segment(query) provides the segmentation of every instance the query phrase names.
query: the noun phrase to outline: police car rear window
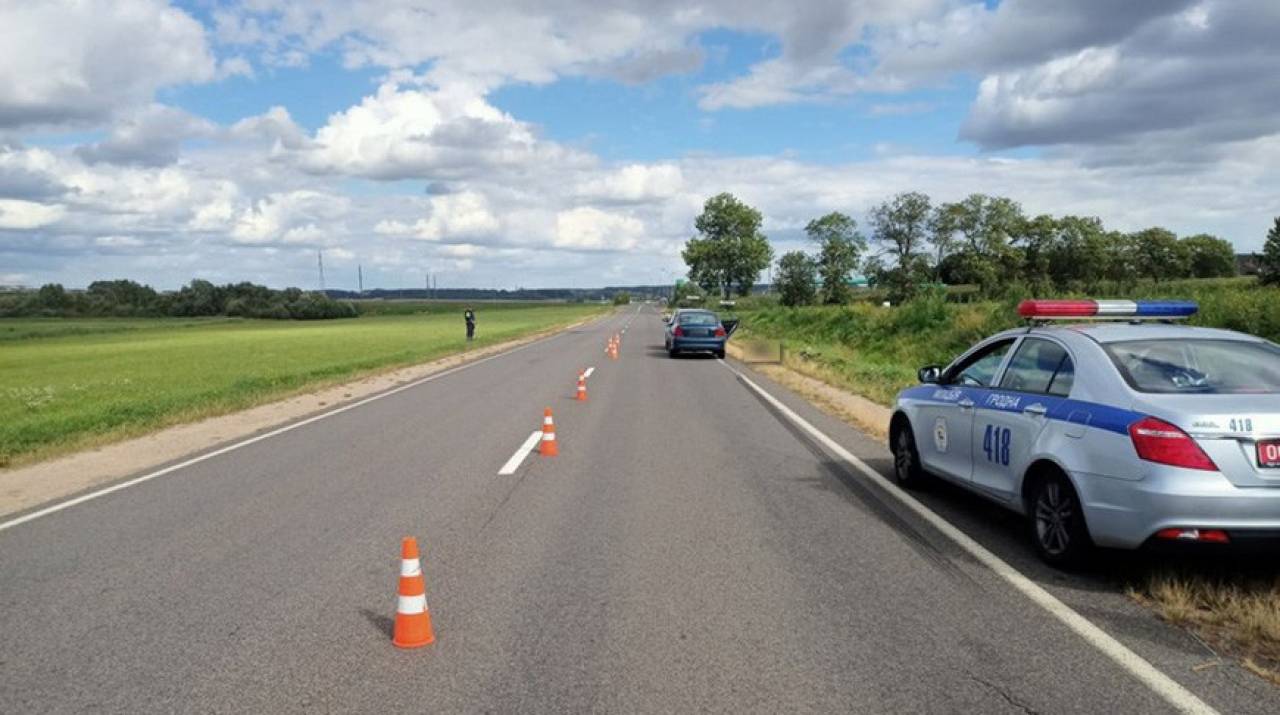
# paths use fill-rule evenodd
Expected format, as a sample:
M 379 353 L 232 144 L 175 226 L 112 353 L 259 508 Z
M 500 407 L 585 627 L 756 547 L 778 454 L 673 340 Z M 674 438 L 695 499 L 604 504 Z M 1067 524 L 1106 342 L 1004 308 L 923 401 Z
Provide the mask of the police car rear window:
M 1102 345 L 1124 378 L 1133 388 L 1141 392 L 1185 394 L 1263 394 L 1280 392 L 1280 350 L 1268 343 L 1209 339 L 1164 339 L 1113 342 Z

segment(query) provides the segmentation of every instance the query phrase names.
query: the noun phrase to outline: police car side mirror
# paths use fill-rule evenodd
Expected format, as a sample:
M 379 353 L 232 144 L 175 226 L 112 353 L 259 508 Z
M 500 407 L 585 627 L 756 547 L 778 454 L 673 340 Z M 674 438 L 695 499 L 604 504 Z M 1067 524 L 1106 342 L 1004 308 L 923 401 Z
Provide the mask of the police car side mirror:
M 919 382 L 925 384 L 933 384 L 938 383 L 941 378 L 942 368 L 937 365 L 929 365 L 919 369 L 917 374 Z

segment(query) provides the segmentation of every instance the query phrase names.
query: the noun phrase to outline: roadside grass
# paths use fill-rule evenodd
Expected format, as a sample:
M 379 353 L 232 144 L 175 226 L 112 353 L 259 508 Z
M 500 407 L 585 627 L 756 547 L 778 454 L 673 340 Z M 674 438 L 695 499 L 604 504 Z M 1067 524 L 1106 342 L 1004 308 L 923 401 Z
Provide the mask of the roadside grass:
M 14 466 L 140 434 L 161 427 L 243 409 L 307 389 L 348 380 L 372 372 L 427 361 L 468 349 L 457 307 L 443 313 L 366 316 L 354 320 L 308 321 L 151 319 L 147 320 L 0 320 L 0 331 L 26 337 L 0 341 L 0 467 Z M 537 306 L 482 306 L 475 347 L 481 347 L 579 320 L 606 309 L 596 305 L 546 304 Z
M 1226 655 L 1239 658 L 1247 668 L 1276 685 L 1280 685 L 1280 575 L 1232 572 L 1218 568 L 1201 570 L 1182 569 L 1160 569 L 1127 589 L 1129 596 L 1138 602 L 1151 607 L 1164 621 L 1194 630 L 1209 644 Z
M 792 358 L 787 361 L 794 368 L 889 406 L 899 390 L 916 383 L 916 369 L 927 364 L 946 364 L 977 341 L 996 332 L 1024 324 L 1016 315 L 1016 303 L 1025 295 L 990 301 L 952 302 L 945 291 L 937 291 L 900 306 L 885 308 L 877 302 L 864 300 L 841 306 L 786 307 L 761 296 L 739 300 L 733 311 L 742 319 L 738 330 L 741 337 L 780 340 Z M 1280 342 L 1280 311 L 1275 310 L 1280 288 L 1260 286 L 1253 277 L 1147 283 L 1099 296 L 1109 298 L 1184 298 L 1198 301 L 1200 309 L 1190 324 L 1237 330 Z M 1053 297 L 1085 297 L 1082 293 Z
M 782 341 L 786 367 L 890 407 L 900 389 L 917 384 L 916 370 L 927 364 L 946 364 L 981 338 L 1022 324 L 1016 314 L 1016 302 L 1030 295 L 1019 295 L 996 301 L 955 302 L 957 296 L 940 291 L 898 307 L 884 308 L 874 297 L 843 306 L 783 307 L 767 296 L 739 300 L 733 310 L 741 320 L 736 336 Z M 1188 628 L 1259 675 L 1280 686 L 1280 570 L 1270 558 L 1267 565 L 1244 568 L 1240 563 L 1185 565 L 1175 570 L 1161 567 L 1126 587 L 1131 598 L 1152 608 L 1165 621 Z M 1091 296 L 1082 293 L 1037 297 L 1179 298 L 1196 300 L 1201 308 L 1190 324 L 1237 330 L 1280 342 L 1280 288 L 1259 286 L 1253 277 L 1146 283 Z

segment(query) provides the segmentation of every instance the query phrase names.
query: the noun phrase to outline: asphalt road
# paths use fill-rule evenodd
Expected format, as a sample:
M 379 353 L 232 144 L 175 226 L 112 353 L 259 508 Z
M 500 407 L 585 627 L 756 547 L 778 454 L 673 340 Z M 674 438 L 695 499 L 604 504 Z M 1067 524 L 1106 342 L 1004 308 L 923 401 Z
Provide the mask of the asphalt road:
M 570 711 L 718 712 L 1169 712 L 1173 705 L 817 442 L 742 382 L 731 365 L 712 359 L 667 359 L 657 312 L 634 309 L 162 476 L 0 532 L 0 712 Z M 1017 521 L 951 489 L 925 495 L 924 503 L 1220 712 L 1280 713 L 1278 692 L 1129 602 L 1103 576 L 1065 576 L 1041 567 L 1023 543 Z M 424 650 L 402 651 L 390 646 L 400 538 L 419 538 L 437 642 Z M 757 375 L 749 378 L 873 468 L 888 470 L 886 450 Z M 543 406 L 554 408 L 561 455 L 528 457 L 512 476 L 496 473 L 541 422 Z M 586 404 L 572 400 L 577 370 L 594 366 Z M 618 362 L 604 356 L 605 337 L 627 326 Z

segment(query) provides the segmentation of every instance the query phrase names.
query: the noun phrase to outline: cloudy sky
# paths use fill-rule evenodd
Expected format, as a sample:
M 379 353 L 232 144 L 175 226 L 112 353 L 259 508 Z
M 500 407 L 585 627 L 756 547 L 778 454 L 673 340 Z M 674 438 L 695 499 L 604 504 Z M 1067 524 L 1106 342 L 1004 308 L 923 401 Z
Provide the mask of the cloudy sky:
M 358 264 L 368 287 L 417 286 L 431 270 L 442 287 L 590 286 L 668 281 L 683 269 L 677 254 L 705 197 L 728 190 L 764 211 L 767 231 L 781 251 L 796 245 L 804 222 L 833 209 L 862 218 L 870 206 L 900 190 L 921 190 L 942 201 L 981 191 L 1014 197 L 1030 212 L 1091 214 L 1122 230 L 1162 224 L 1182 234 L 1210 231 L 1246 250 L 1257 249 L 1280 204 L 1280 6 L 1275 0 L 1011 0 L 977 3 L 960 0 L 505 0 L 0 0 L 0 283 L 84 285 L 95 278 L 124 277 L 173 288 L 193 277 L 315 287 L 315 251 L 323 250 L 328 287 L 355 287 Z

